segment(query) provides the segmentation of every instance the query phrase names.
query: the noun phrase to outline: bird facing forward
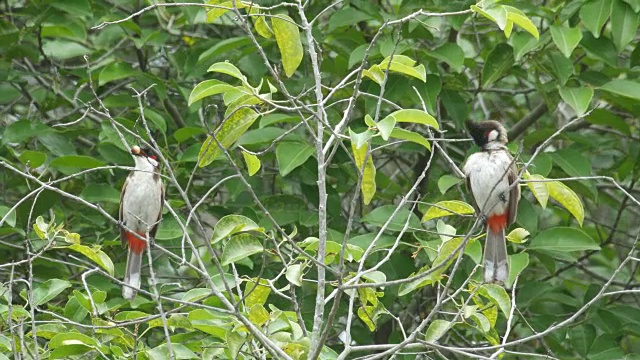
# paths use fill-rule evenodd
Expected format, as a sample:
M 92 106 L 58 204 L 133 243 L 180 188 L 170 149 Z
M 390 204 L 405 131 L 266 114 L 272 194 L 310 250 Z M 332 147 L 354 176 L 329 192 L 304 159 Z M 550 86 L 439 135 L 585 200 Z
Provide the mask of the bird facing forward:
M 505 228 L 515 221 L 520 195 L 520 189 L 517 183 L 518 176 L 513 158 L 506 147 L 508 141 L 505 128 L 498 122 L 493 120 L 478 122 L 474 122 L 467 120 L 466 125 L 474 142 L 480 147 L 480 151 L 473 154 L 468 157 L 463 167 L 467 186 L 474 200 L 476 212 L 486 221 L 486 241 L 484 253 L 484 282 L 504 283 L 508 277 L 509 271 L 505 238 Z
M 155 238 L 161 217 L 164 198 L 164 189 L 160 174 L 159 165 L 156 156 L 136 146 L 132 146 L 131 152 L 135 160 L 135 168 L 128 176 L 124 184 L 121 194 L 119 217 L 121 225 L 120 234 L 122 245 L 128 247 L 128 253 L 125 276 L 123 282 L 128 285 L 123 286 L 122 293 L 124 299 L 133 300 L 141 284 L 141 268 L 144 251 L 147 247 L 147 243 Z

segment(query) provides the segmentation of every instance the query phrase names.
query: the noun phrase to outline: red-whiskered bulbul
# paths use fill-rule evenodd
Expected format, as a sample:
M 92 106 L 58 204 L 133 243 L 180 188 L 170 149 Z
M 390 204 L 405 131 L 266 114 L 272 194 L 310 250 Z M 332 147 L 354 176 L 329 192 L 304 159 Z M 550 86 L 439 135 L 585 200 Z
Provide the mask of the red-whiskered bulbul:
M 505 228 L 515 221 L 520 194 L 520 189 L 517 183 L 518 177 L 514 161 L 506 146 L 508 141 L 505 128 L 498 122 L 493 120 L 478 122 L 474 122 L 467 120 L 466 125 L 472 138 L 481 150 L 469 156 L 463 167 L 463 171 L 466 177 L 467 188 L 471 193 L 477 213 L 486 221 L 487 227 L 486 243 L 484 253 L 484 282 L 504 283 L 508 276 L 509 271 L 505 238 Z
M 123 298 L 130 300 L 134 298 L 141 284 L 141 268 L 144 251 L 147 247 L 147 241 L 152 241 L 157 231 L 161 216 L 164 198 L 164 189 L 160 175 L 159 164 L 155 155 L 151 154 L 137 146 L 132 146 L 131 151 L 135 161 L 135 169 L 128 176 L 122 189 L 119 214 L 121 224 L 120 235 L 122 245 L 128 247 L 128 253 L 125 276 L 123 281 L 130 286 L 124 286 L 122 292 Z M 134 231 L 139 237 L 134 234 L 129 231 Z

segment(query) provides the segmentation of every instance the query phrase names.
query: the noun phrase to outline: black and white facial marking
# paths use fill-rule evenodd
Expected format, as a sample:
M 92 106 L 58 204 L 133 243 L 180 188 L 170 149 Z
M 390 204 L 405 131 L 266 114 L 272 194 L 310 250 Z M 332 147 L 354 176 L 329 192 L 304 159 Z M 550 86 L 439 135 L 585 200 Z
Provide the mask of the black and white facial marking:
M 506 130 L 498 121 L 490 120 L 479 122 L 474 122 L 468 119 L 465 123 L 468 130 L 475 143 L 480 147 L 486 150 L 499 147 L 506 144 L 507 142 Z

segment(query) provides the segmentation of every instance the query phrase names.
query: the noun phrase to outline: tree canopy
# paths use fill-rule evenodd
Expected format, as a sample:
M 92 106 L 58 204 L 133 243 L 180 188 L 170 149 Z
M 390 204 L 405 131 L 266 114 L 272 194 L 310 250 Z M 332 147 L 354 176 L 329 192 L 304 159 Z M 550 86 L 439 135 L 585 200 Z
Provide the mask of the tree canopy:
M 536 1 L 258 1 L 214 0 L 180 3 L 145 1 L 3 1 L 0 23 L 0 248 L 0 359 L 241 359 L 526 358 L 637 358 L 640 348 L 638 228 L 640 161 L 640 50 L 638 39 L 639 0 Z M 475 212 L 459 169 L 468 155 L 477 151 L 463 126 L 466 120 L 496 119 L 507 126 L 511 152 L 516 157 L 522 195 L 515 224 L 507 231 L 510 277 L 505 285 L 482 283 L 483 224 Z M 134 301 L 123 300 L 121 291 L 126 255 L 119 238 L 118 209 L 122 185 L 133 164 L 129 148 L 143 145 L 158 156 L 166 189 L 162 221 L 143 268 L 143 285 Z

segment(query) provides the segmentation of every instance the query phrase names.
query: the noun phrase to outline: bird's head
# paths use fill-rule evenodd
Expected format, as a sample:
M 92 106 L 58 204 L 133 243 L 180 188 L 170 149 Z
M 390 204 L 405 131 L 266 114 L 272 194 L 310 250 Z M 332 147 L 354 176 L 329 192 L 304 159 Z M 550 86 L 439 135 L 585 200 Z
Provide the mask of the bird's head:
M 507 144 L 508 141 L 506 129 L 497 121 L 493 120 L 489 120 L 478 122 L 474 122 L 468 119 L 465 123 L 468 130 L 473 140 L 480 148 L 485 149 L 499 148 Z
M 154 167 L 152 168 L 156 168 L 160 165 L 157 159 L 157 156 L 147 149 L 142 148 L 136 145 L 131 148 L 131 154 L 134 156 L 137 166 L 138 164 L 143 165 L 149 164 Z

